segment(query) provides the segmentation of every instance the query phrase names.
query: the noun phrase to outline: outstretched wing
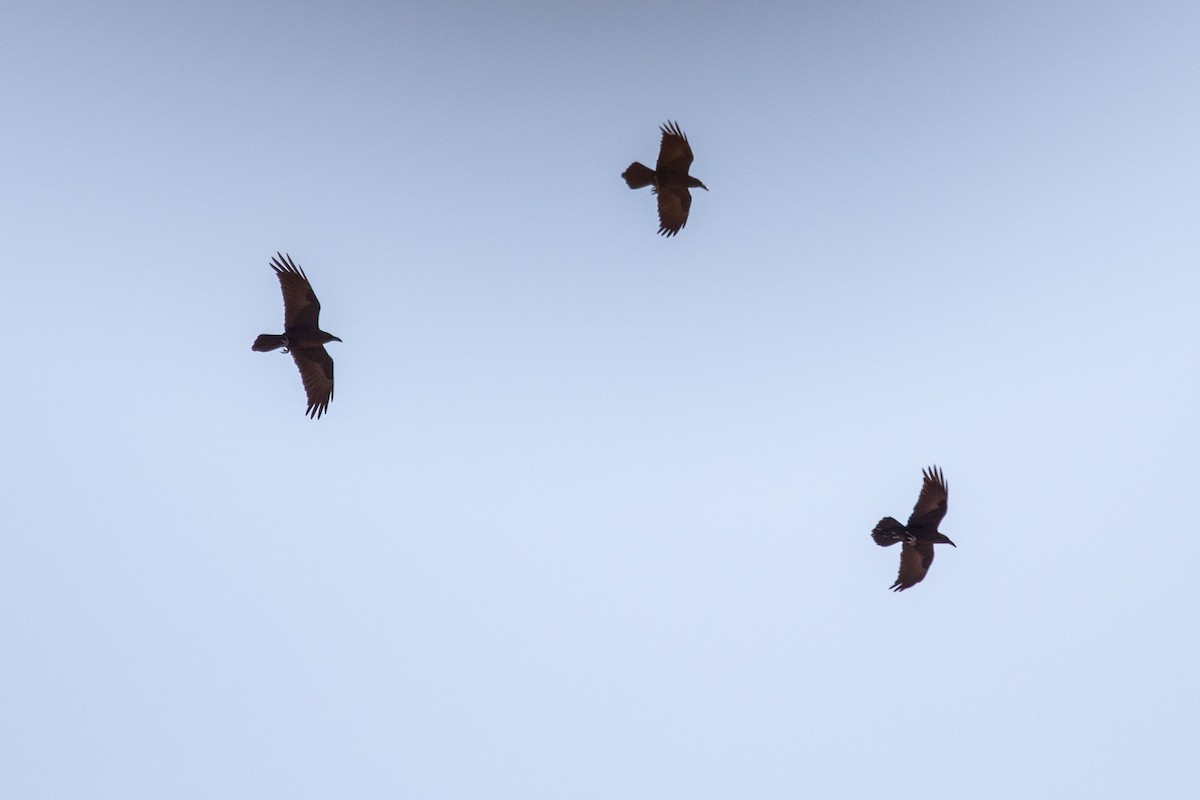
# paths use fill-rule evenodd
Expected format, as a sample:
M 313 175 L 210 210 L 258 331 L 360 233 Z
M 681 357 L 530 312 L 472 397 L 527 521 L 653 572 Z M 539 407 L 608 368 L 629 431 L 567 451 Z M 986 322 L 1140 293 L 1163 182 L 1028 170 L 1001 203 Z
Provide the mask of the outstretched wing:
M 922 542 L 911 544 L 905 542 L 902 547 L 899 571 L 897 580 L 890 588 L 895 591 L 902 591 L 913 586 L 923 580 L 934 558 L 934 547 L 932 543 Z
M 906 526 L 911 529 L 918 528 L 932 532 L 936 531 L 947 510 L 948 489 L 941 469 L 933 465 L 923 471 L 924 482 L 918 500 Z
M 686 186 L 678 185 L 671 185 L 661 181 L 657 190 L 657 199 L 660 224 L 659 233 L 667 237 L 675 235 L 686 225 L 691 203 L 690 192 Z
M 293 358 L 300 372 L 307 398 L 306 414 L 311 418 L 319 418 L 326 412 L 334 390 L 334 362 L 322 345 L 291 349 Z
M 270 262 L 279 279 L 283 295 L 285 315 L 285 329 L 296 328 L 305 328 L 318 329 L 320 305 L 304 272 L 286 255 L 278 253 Z
M 657 173 L 674 172 L 686 176 L 693 161 L 693 153 L 687 140 L 676 122 L 669 122 L 661 126 L 662 138 L 656 168 Z

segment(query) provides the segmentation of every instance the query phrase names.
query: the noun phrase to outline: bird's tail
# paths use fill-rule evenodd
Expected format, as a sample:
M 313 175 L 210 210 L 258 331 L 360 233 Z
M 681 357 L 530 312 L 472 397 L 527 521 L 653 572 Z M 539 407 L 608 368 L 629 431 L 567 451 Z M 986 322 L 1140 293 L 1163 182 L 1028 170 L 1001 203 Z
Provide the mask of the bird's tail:
M 268 352 L 286 346 L 286 339 L 284 335 L 263 334 L 258 336 L 252 346 L 252 351 L 263 352 Z
M 634 162 L 630 166 L 622 175 L 630 189 L 639 189 L 653 184 L 655 172 L 639 162 Z
M 884 547 L 889 546 L 903 540 L 906 533 L 906 529 L 900 522 L 893 518 L 889 517 L 885 517 L 877 523 L 872 533 L 872 537 L 877 544 Z

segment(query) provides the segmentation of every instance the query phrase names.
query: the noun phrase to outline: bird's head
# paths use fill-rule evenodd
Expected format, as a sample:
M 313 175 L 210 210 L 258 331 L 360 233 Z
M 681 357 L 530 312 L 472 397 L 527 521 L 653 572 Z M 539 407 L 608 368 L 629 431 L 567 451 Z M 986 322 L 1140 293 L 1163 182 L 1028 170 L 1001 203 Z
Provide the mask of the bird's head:
M 708 192 L 708 189 L 703 182 L 694 177 L 688 176 L 688 184 L 689 188 L 701 188 Z
M 944 543 L 956 547 L 953 541 L 943 534 L 939 533 L 935 533 L 932 539 L 932 543 Z

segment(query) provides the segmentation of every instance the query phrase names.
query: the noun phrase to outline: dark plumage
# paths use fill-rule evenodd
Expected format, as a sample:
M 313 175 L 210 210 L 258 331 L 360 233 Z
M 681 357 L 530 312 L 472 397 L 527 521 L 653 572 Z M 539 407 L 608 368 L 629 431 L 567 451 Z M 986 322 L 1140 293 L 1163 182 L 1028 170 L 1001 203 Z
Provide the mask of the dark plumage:
M 898 592 L 913 586 L 923 580 L 934 558 L 934 544 L 943 543 L 956 546 L 949 538 L 938 532 L 937 528 L 947 511 L 948 490 L 941 470 L 935 466 L 923 470 L 924 481 L 918 500 L 906 525 L 902 525 L 895 518 L 885 517 L 875 527 L 871 535 L 877 544 L 885 547 L 903 541 L 899 572 L 896 582 L 890 588 Z
M 277 253 L 270 263 L 277 275 L 282 289 L 285 315 L 285 326 L 283 335 L 263 334 L 257 337 L 252 347 L 253 351 L 267 352 L 280 348 L 286 353 L 290 352 L 300 372 L 307 397 L 306 414 L 311 418 L 319 418 L 326 412 L 334 390 L 334 362 L 322 345 L 331 341 L 342 342 L 339 338 L 319 329 L 320 304 L 303 270 L 294 264 L 289 256 Z
M 658 233 L 668 237 L 676 234 L 686 225 L 691 203 L 689 188 L 707 188 L 701 181 L 687 174 L 693 161 L 693 154 L 686 137 L 674 121 L 661 126 L 662 137 L 656 169 L 652 170 L 638 162 L 634 162 L 622 175 L 630 189 L 636 189 L 651 185 L 657 197 L 660 225 Z

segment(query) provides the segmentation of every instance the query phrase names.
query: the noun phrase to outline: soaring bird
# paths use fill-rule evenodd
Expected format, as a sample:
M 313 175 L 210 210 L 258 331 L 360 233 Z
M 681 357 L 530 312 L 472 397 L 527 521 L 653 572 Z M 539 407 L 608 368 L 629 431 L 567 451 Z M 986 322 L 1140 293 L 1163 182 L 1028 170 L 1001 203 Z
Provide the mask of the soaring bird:
M 687 174 L 693 161 L 693 154 L 686 137 L 675 122 L 669 122 L 661 126 L 662 137 L 656 169 L 652 170 L 639 162 L 632 163 L 622 175 L 630 189 L 637 189 L 652 185 L 657 198 L 660 224 L 658 233 L 667 237 L 675 235 L 686 225 L 691 203 L 689 188 L 707 188 L 700 180 Z
M 290 352 L 299 370 L 307 397 L 306 415 L 312 418 L 319 418 L 326 412 L 334 391 L 334 364 L 323 345 L 332 341 L 342 342 L 340 338 L 319 329 L 318 321 L 320 304 L 304 272 L 286 255 L 277 253 L 270 263 L 280 282 L 284 302 L 285 326 L 283 335 L 263 334 L 257 337 L 252 347 L 253 351 L 268 352 L 282 347 L 284 353 Z
M 947 511 L 948 489 L 941 470 L 934 466 L 923 470 L 923 484 L 919 497 L 907 524 L 903 525 L 894 518 L 884 517 L 874 528 L 872 536 L 877 544 L 884 547 L 903 541 L 898 578 L 890 588 L 898 592 L 913 586 L 923 580 L 934 558 L 934 544 L 948 544 L 957 547 L 948 537 L 938 532 L 937 528 Z

